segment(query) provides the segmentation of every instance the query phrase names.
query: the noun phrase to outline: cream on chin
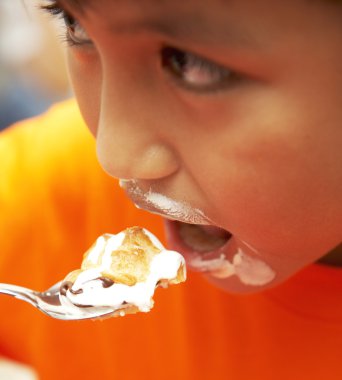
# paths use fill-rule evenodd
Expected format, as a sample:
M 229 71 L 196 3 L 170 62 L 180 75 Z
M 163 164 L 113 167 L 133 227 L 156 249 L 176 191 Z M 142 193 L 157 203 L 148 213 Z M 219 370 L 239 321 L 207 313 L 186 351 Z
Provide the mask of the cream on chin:
M 248 244 L 232 235 L 230 233 L 215 226 L 207 227 L 193 225 L 177 222 L 171 223 L 170 234 L 176 249 L 181 251 L 186 258 L 187 264 L 190 269 L 208 274 L 213 277 L 219 279 L 226 279 L 235 276 L 243 285 L 252 286 L 263 286 L 272 282 L 276 275 L 274 269 L 261 258 L 255 249 Z

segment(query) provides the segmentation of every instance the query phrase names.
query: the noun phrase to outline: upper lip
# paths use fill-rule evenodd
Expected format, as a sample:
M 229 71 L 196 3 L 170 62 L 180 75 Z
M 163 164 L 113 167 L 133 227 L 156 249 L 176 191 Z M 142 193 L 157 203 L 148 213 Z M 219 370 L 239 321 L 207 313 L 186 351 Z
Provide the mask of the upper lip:
M 165 195 L 154 191 L 150 188 L 146 191 L 143 190 L 135 180 L 121 180 L 120 183 L 121 187 L 125 190 L 128 196 L 137 207 L 173 220 L 175 220 L 186 223 L 208 225 L 212 223 L 206 215 L 199 209 L 192 206 L 188 203 L 180 200 L 176 200 Z

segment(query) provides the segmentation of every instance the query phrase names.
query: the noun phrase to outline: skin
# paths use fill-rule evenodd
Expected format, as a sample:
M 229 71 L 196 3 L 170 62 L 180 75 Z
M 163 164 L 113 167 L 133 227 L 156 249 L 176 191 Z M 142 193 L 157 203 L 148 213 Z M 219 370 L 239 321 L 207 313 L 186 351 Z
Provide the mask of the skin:
M 78 22 L 71 27 L 72 35 L 83 41 L 68 48 L 70 73 L 82 114 L 96 139 L 99 162 L 111 176 L 136 180 L 141 191 L 154 191 L 203 211 L 213 225 L 220 226 L 248 245 L 247 254 L 256 255 L 277 273 L 273 282 L 255 288 L 242 284 L 235 278 L 223 280 L 212 278 L 215 283 L 226 290 L 241 292 L 262 290 L 280 283 L 308 264 L 318 260 L 335 265 L 341 265 L 342 185 L 342 106 L 342 48 L 342 5 L 302 0 L 214 0 L 164 1 L 152 2 L 98 0 L 89 2 L 89 6 L 83 10 L 66 2 L 60 2 Z M 161 50 L 164 45 L 190 52 L 219 65 L 232 72 L 230 79 L 215 84 L 208 69 L 189 86 L 189 78 L 161 65 Z M 165 29 L 160 31 L 142 25 L 151 20 Z

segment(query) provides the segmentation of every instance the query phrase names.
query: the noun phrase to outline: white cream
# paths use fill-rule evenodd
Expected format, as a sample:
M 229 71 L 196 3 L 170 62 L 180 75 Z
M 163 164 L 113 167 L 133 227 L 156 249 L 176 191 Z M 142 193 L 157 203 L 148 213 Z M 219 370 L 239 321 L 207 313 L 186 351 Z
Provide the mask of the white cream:
M 106 235 L 100 236 L 96 241 L 95 245 L 90 252 L 87 259 L 91 264 L 96 265 L 98 261 L 100 254 L 104 251 L 104 255 L 102 259 L 101 268 L 105 269 L 110 267 L 111 259 L 111 252 L 119 248 L 123 241 L 125 237 L 124 231 L 115 235 L 111 235 L 109 240 L 107 242 L 105 238 Z
M 272 281 L 275 277 L 275 273 L 273 269 L 267 264 L 263 261 L 257 258 L 246 255 L 240 248 L 237 253 L 233 259 L 233 264 L 235 268 L 235 273 L 241 281 L 243 283 L 247 285 L 261 286 L 266 284 Z
M 177 220 L 182 220 L 183 222 L 195 224 L 201 224 L 208 225 L 208 219 L 201 210 L 191 207 L 188 203 L 175 200 L 169 198 L 164 195 L 154 192 L 150 191 L 144 194 L 146 200 L 152 204 L 155 208 L 160 210 L 164 213 L 170 218 Z
M 182 221 L 186 223 L 207 225 L 210 224 L 209 218 L 205 216 L 204 212 L 197 208 L 192 207 L 189 203 L 172 199 L 162 194 L 150 190 L 145 192 L 140 188 L 135 180 L 120 180 L 120 186 L 125 189 L 132 198 L 138 208 L 146 208 L 151 212 L 157 213 L 172 219 Z M 137 200 L 139 204 L 136 203 Z
M 208 260 L 204 260 L 198 255 L 188 263 L 195 269 L 201 271 L 210 273 L 214 277 L 222 279 L 236 275 L 243 284 L 254 286 L 262 286 L 272 281 L 275 277 L 275 273 L 271 267 L 260 259 L 247 255 L 240 248 L 233 257 L 231 262 L 222 254 L 219 258 Z
M 220 257 L 214 259 L 204 260 L 201 255 L 197 255 L 189 261 L 189 265 L 196 270 L 203 272 L 208 272 L 215 277 L 220 278 L 225 278 L 229 277 L 235 273 L 235 269 L 233 264 L 227 260 L 223 253 Z
M 179 269 L 183 268 L 185 278 L 185 261 L 181 254 L 174 251 L 166 250 L 157 238 L 148 231 L 144 229 L 145 234 L 149 237 L 152 242 L 161 252 L 156 254 L 151 261 L 149 274 L 144 282 L 138 282 L 134 285 L 130 286 L 125 284 L 115 283 L 107 287 L 103 287 L 103 281 L 99 278 L 103 276 L 102 272 L 111 267 L 111 253 L 115 250 L 120 247 L 125 237 L 125 233 L 122 232 L 116 235 L 106 235 L 107 240 L 102 236 L 98 238 L 94 247 L 87 257 L 95 266 L 84 270 L 78 275 L 70 290 L 67 290 L 66 295 L 61 297 L 61 302 L 68 307 L 88 306 L 99 307 L 109 307 L 113 311 L 124 308 L 127 303 L 129 307 L 133 305 L 143 312 L 148 312 L 153 306 L 153 302 L 152 297 L 159 280 L 172 280 L 177 277 Z M 99 255 L 104 251 L 100 265 L 95 265 L 98 261 Z M 120 315 L 124 314 L 123 310 Z

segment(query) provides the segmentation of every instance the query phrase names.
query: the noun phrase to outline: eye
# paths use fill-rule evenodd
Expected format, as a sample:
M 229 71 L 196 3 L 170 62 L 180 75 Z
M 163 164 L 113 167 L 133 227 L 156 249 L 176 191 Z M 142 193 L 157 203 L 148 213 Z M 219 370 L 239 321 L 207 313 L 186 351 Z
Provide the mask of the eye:
M 71 16 L 67 14 L 66 13 L 63 17 L 66 27 L 66 31 L 67 39 L 72 43 L 78 45 L 91 43 L 91 39 L 90 38 L 85 30 L 77 20 Z
M 62 19 L 66 30 L 66 41 L 72 45 L 77 45 L 88 44 L 92 42 L 86 31 L 78 21 L 61 7 L 59 6 L 58 2 L 54 1 L 47 5 L 42 6 L 41 8 L 46 11 L 51 15 Z
M 231 70 L 190 52 L 184 51 L 171 47 L 164 47 L 161 51 L 161 59 L 162 67 L 172 75 L 182 85 L 190 90 L 206 92 L 215 91 L 222 89 L 228 85 L 232 85 L 239 78 L 238 74 Z

